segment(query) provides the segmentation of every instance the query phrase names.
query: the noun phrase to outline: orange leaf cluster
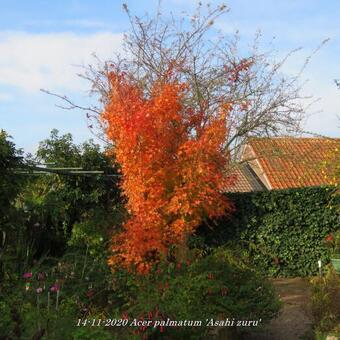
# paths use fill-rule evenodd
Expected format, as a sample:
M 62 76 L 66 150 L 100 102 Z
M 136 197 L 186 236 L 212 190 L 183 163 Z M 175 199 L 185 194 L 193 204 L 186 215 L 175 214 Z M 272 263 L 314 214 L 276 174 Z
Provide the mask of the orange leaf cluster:
M 225 167 L 229 158 L 221 150 L 227 134 L 226 121 L 228 112 L 222 108 L 219 115 L 203 121 L 203 115 L 184 105 L 184 99 L 189 87 L 175 81 L 164 83 L 155 83 L 150 96 L 146 97 L 141 89 L 124 75 L 111 72 L 110 79 L 111 89 L 108 103 L 102 115 L 107 127 L 106 132 L 109 139 L 113 141 L 115 146 L 112 151 L 121 167 L 122 177 L 122 189 L 127 199 L 127 207 L 130 217 L 124 225 L 124 231 L 112 239 L 113 255 L 110 260 L 111 265 L 119 264 L 128 267 L 135 264 L 140 272 L 148 271 L 150 263 L 157 261 L 162 254 L 166 254 L 171 245 L 184 243 L 187 235 L 193 233 L 204 217 L 220 216 L 230 209 L 230 205 L 221 193 L 229 180 L 225 175 Z M 196 133 L 190 132 L 194 126 Z

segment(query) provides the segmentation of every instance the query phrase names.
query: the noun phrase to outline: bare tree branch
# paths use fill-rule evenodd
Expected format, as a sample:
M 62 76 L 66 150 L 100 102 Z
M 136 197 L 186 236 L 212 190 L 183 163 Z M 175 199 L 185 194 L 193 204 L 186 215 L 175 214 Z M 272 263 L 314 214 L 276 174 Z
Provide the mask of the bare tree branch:
M 90 94 L 96 96 L 99 100 L 100 107 L 83 107 L 74 103 L 68 97 L 42 90 L 62 100 L 67 106 L 58 106 L 67 109 L 80 109 L 94 117 L 100 131 L 105 131 L 105 123 L 100 120 L 100 115 L 109 99 L 110 89 L 109 77 L 111 72 L 126 74 L 142 89 L 146 98 L 150 97 L 154 81 L 166 81 L 175 76 L 178 82 L 187 84 L 190 90 L 184 100 L 192 109 L 191 115 L 202 113 L 205 118 L 218 115 L 222 102 L 232 103 L 232 109 L 226 120 L 229 134 L 224 146 L 226 152 L 231 152 L 233 161 L 238 160 L 239 152 L 248 138 L 254 136 L 271 136 L 294 135 L 305 133 L 300 126 L 306 114 L 306 100 L 312 103 L 312 98 L 300 95 L 303 84 L 301 77 L 311 58 L 328 40 L 324 40 L 306 59 L 299 71 L 293 76 L 284 75 L 283 66 L 300 48 L 293 50 L 277 61 L 273 52 L 260 52 L 260 31 L 255 36 L 253 45 L 247 55 L 239 49 L 240 39 L 238 32 L 231 36 L 219 33 L 213 29 L 215 21 L 222 20 L 229 10 L 224 4 L 213 8 L 209 5 L 205 8 L 200 2 L 193 16 L 187 16 L 177 19 L 172 14 L 169 18 L 161 13 L 161 3 L 160 1 L 155 18 L 146 17 L 142 18 L 132 16 L 126 4 L 122 5 L 131 23 L 131 30 L 125 35 L 124 44 L 125 56 L 114 56 L 113 60 L 102 62 L 95 56 L 97 64 L 84 67 L 84 73 L 79 75 L 91 83 Z M 199 133 L 198 129 L 190 127 L 193 138 Z M 202 119 L 202 125 L 206 124 L 209 119 Z

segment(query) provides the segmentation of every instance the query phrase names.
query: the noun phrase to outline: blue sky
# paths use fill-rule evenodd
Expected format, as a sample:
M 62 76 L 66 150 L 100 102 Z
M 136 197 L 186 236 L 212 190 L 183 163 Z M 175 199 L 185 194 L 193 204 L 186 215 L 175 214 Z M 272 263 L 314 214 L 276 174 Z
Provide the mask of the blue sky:
M 65 111 L 56 107 L 57 100 L 39 91 L 40 88 L 64 94 L 81 104 L 89 101 L 87 93 L 89 85 L 78 77 L 79 65 L 93 62 L 91 55 L 94 52 L 104 60 L 120 49 L 123 34 L 129 27 L 128 19 L 122 9 L 122 0 L 60 0 L 56 1 L 42 0 L 0 0 L 0 126 L 13 136 L 15 143 L 26 151 L 33 152 L 41 140 L 47 138 L 51 129 L 58 128 L 62 133 L 71 132 L 78 143 L 93 136 L 87 128 L 84 113 L 79 111 Z M 275 35 L 274 46 L 280 56 L 294 48 L 303 47 L 302 51 L 296 54 L 290 59 L 285 68 L 286 73 L 292 73 L 300 68 L 304 60 L 326 37 L 331 39 L 314 57 L 302 77 L 308 81 L 303 92 L 321 99 L 308 111 L 311 115 L 305 124 L 307 130 L 330 136 L 339 136 L 339 121 L 335 115 L 340 115 L 340 91 L 335 87 L 334 79 L 340 76 L 340 2 L 336 0 L 321 1 L 317 0 L 232 0 L 226 3 L 232 11 L 221 20 L 215 24 L 228 35 L 239 29 L 244 46 L 251 43 L 257 29 L 261 29 L 264 49 Z M 127 0 L 126 2 L 133 13 L 140 15 L 154 12 L 157 6 L 158 0 Z M 163 0 L 163 11 L 172 11 L 177 15 L 195 8 L 195 1 L 187 0 Z M 213 5 L 221 2 L 211 1 Z

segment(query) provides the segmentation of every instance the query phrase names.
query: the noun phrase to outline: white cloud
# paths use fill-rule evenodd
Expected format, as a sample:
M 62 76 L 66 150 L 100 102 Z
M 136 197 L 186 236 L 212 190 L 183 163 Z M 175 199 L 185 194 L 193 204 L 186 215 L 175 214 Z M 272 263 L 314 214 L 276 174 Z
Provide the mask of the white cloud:
M 0 102 L 4 102 L 11 101 L 15 98 L 14 97 L 12 94 L 4 92 L 0 92 Z
M 37 34 L 21 32 L 4 32 L 0 34 L 0 85 L 5 86 L 10 86 L 28 92 L 37 92 L 40 88 L 73 91 L 78 91 L 83 88 L 81 79 L 75 75 L 80 70 L 73 66 L 91 63 L 95 60 L 90 56 L 94 53 L 103 60 L 110 58 L 116 52 L 120 51 L 123 35 L 121 34 L 105 33 L 98 33 L 85 35 L 65 32 L 66 33 L 55 33 Z

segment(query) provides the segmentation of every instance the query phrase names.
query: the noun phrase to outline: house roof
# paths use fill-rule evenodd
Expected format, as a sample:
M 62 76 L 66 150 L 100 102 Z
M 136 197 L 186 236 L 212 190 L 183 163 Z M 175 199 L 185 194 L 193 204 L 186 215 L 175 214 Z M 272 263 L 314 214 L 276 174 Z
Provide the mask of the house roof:
M 340 138 L 251 138 L 248 143 L 254 154 L 260 167 L 265 175 L 270 185 L 270 189 L 283 189 L 310 186 L 316 186 L 328 184 L 333 184 L 336 174 L 339 170 L 335 165 L 335 161 L 340 158 Z
M 226 188 L 225 192 L 246 192 L 259 191 L 266 190 L 266 188 L 248 164 L 244 163 L 232 169 L 230 173 L 231 177 L 235 177 L 233 183 Z

